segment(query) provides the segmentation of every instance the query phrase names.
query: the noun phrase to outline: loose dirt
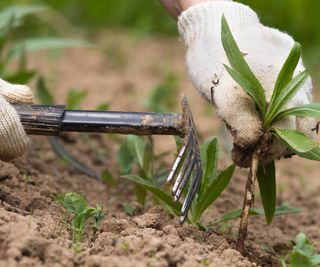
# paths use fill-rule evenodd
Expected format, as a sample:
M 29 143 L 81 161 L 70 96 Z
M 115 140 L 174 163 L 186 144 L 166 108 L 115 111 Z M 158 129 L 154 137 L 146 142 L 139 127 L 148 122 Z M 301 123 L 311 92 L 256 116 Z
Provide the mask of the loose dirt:
M 287 203 L 302 210 L 301 214 L 276 218 L 270 227 L 266 225 L 264 218 L 252 217 L 250 221 L 246 255 L 242 255 L 234 249 L 239 221 L 216 225 L 205 232 L 192 225 L 179 226 L 177 217 L 168 214 L 149 199 L 145 207 L 136 203 L 131 184 L 120 179 L 115 155 L 119 145 L 118 138 L 113 135 L 92 135 L 89 141 L 81 135 L 72 135 L 65 144 L 74 155 L 98 172 L 108 168 L 119 180 L 119 188 L 111 188 L 103 183 L 73 171 L 54 155 L 45 137 L 33 137 L 31 147 L 25 157 L 10 163 L 0 162 L 0 266 L 133 266 L 208 266 L 223 267 L 280 266 L 278 258 L 284 255 L 292 248 L 294 239 L 298 232 L 305 232 L 313 241 L 316 248 L 320 251 L 320 235 L 318 229 L 320 200 L 319 196 L 320 184 L 318 177 L 319 165 L 312 162 L 295 158 L 277 162 L 278 172 L 278 204 Z M 110 101 L 112 110 L 142 110 L 141 103 L 151 89 L 163 79 L 163 73 L 170 68 L 179 78 L 181 92 L 187 93 L 201 139 L 214 135 L 220 135 L 222 154 L 219 165 L 224 168 L 230 163 L 229 144 L 210 104 L 206 104 L 197 94 L 185 76 L 182 45 L 175 40 L 151 39 L 137 40 L 120 33 L 107 33 L 97 38 L 100 51 L 79 49 L 71 50 L 57 58 L 42 53 L 30 58 L 31 66 L 41 69 L 42 73 L 50 78 L 50 82 L 59 103 L 63 103 L 69 87 L 85 88 L 90 92 L 83 108 L 93 108 L 103 101 Z M 75 254 L 71 247 L 71 233 L 66 223 L 70 218 L 53 198 L 52 194 L 61 192 L 80 192 L 86 197 L 91 205 L 102 204 L 106 215 L 94 240 L 86 236 L 83 245 L 83 251 Z M 205 214 L 202 220 L 204 224 L 214 221 L 224 213 L 233 209 L 241 208 L 247 172 L 238 168 L 227 189 Z M 174 140 L 169 137 L 156 137 L 155 141 L 157 152 L 175 151 Z M 128 215 L 123 207 L 123 203 L 130 203 L 134 210 L 132 216 Z M 172 152 L 166 159 L 168 163 L 172 162 L 174 156 Z M 258 191 L 255 206 L 261 206 Z M 110 49 L 118 55 L 118 59 L 110 56 Z

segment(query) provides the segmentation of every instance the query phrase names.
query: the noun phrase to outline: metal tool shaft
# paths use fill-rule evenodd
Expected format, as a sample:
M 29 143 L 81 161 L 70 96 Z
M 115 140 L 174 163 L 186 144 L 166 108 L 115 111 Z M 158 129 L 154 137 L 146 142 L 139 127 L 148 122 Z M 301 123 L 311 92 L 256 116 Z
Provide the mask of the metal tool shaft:
M 17 111 L 21 121 L 27 134 L 36 135 L 46 135 L 57 136 L 64 132 L 84 132 L 107 133 L 129 134 L 142 135 L 173 135 L 184 136 L 184 127 L 182 115 L 173 113 L 155 113 L 133 112 L 98 111 L 65 110 L 63 106 L 29 105 L 14 105 Z

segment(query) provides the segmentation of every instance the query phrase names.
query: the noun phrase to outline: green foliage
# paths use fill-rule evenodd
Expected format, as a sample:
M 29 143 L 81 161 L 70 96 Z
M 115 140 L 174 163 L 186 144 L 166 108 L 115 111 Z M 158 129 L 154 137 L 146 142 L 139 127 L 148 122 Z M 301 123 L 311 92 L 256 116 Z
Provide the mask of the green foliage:
M 200 219 L 204 211 L 214 202 L 227 186 L 231 178 L 235 168 L 234 164 L 230 166 L 227 169 L 219 173 L 217 169 L 217 164 L 219 152 L 217 138 L 212 138 L 203 145 L 201 150 L 202 158 L 201 160 L 205 170 L 202 179 L 202 183 L 192 204 L 190 222 L 196 224 Z M 133 175 L 125 175 L 123 178 L 130 180 L 146 190 L 152 193 L 156 200 L 160 203 L 170 212 L 177 215 L 180 215 L 181 205 L 180 203 L 174 203 L 167 189 L 161 189 L 157 183 L 155 183 L 153 177 L 140 177 Z M 137 144 L 135 147 L 141 147 L 139 151 L 143 151 L 142 146 Z M 138 158 L 137 154 L 134 158 Z
M 275 213 L 276 207 L 276 181 L 275 164 L 273 160 L 272 162 L 265 166 L 259 166 L 257 174 L 257 177 L 259 185 L 260 192 L 266 219 L 268 224 L 271 224 L 273 218 Z
M 68 193 L 64 194 L 59 194 L 55 197 L 59 204 L 70 213 L 73 215 L 71 225 L 72 233 L 73 247 L 76 252 L 81 252 L 81 243 L 83 239 L 87 225 L 88 221 L 90 220 L 92 224 L 91 228 L 92 232 L 92 238 L 95 236 L 99 225 L 105 216 L 103 212 L 102 208 L 98 203 L 95 208 L 88 206 L 87 202 L 83 196 L 79 194 L 75 193 Z
M 282 204 L 282 205 L 276 208 L 274 213 L 274 217 L 282 216 L 287 215 L 297 214 L 301 212 L 301 210 L 290 206 L 287 204 Z M 239 210 L 234 210 L 226 213 L 219 219 L 212 224 L 222 223 L 231 220 L 235 219 L 240 218 L 241 214 L 241 209 L 237 209 Z M 249 214 L 251 216 L 262 216 L 266 217 L 266 214 L 264 209 L 260 208 L 251 208 Z
M 172 72 L 168 72 L 165 77 L 163 81 L 153 89 L 152 90 L 149 96 L 143 103 L 144 107 L 154 112 L 166 112 L 174 109 L 176 102 L 178 90 L 178 84 L 177 77 Z
M 320 263 L 320 255 L 316 255 L 315 253 L 315 249 L 310 241 L 304 233 L 299 233 L 296 237 L 295 243 L 297 244 L 293 247 L 292 252 L 288 254 L 286 258 L 287 259 L 282 260 L 282 266 L 284 267 L 288 266 L 286 263 L 286 260 L 290 261 L 289 262 L 290 267 L 311 267 L 318 266 Z
M 66 104 L 66 109 L 73 110 L 77 110 L 81 108 L 81 105 L 87 96 L 88 92 L 84 90 L 81 91 L 73 89 L 70 89 L 68 92 Z
M 244 59 L 234 39 L 224 16 L 222 18 L 222 26 L 221 35 L 223 46 L 232 68 L 225 66 L 230 75 L 247 93 L 253 100 L 259 108 L 260 116 L 263 123 L 265 132 L 270 132 L 296 154 L 302 157 L 314 160 L 320 160 L 320 148 L 318 143 L 300 132 L 293 130 L 278 129 L 272 126 L 274 122 L 285 116 L 291 115 L 295 115 L 311 117 L 318 117 L 320 113 L 318 112 L 320 105 L 314 104 L 295 107 L 290 109 L 285 109 L 288 104 L 302 87 L 308 79 L 308 72 L 304 71 L 293 77 L 294 72 L 301 56 L 301 47 L 297 42 L 293 47 L 279 74 L 272 94 L 270 103 L 266 109 L 264 90 L 259 82 Z M 274 164 L 273 162 L 268 165 L 259 167 L 257 175 L 265 214 L 268 224 L 271 223 L 275 212 L 276 198 L 276 181 Z

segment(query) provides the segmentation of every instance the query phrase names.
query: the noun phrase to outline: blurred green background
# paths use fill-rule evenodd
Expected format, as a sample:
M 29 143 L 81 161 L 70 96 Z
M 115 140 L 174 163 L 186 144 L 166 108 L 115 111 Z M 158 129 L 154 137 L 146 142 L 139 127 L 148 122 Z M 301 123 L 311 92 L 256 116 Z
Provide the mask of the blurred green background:
M 86 33 L 93 34 L 100 30 L 119 28 L 124 28 L 142 36 L 149 35 L 158 35 L 173 36 L 177 35 L 176 25 L 174 20 L 166 13 L 157 0 L 83 0 L 2 0 L 0 3 L 0 8 L 13 4 L 21 3 L 25 4 L 30 3 L 46 4 L 57 10 L 75 25 L 79 27 Z M 241 0 L 240 2 L 251 6 L 259 15 L 264 24 L 270 26 L 275 27 L 290 34 L 303 45 L 304 53 L 304 57 L 308 67 L 314 72 L 320 68 L 320 24 L 317 17 L 320 16 L 320 1 L 316 0 Z M 39 31 L 39 25 L 32 25 L 34 29 L 38 27 Z

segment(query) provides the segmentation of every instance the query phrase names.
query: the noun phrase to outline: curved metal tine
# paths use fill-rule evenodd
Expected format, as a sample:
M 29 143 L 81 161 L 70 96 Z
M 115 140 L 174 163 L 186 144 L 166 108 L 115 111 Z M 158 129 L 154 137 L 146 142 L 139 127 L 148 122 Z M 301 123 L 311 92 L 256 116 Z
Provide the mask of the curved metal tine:
M 174 193 L 174 202 L 177 202 L 181 196 L 184 188 L 186 185 L 190 177 L 191 176 L 194 169 L 195 163 L 195 158 L 194 155 L 191 159 L 191 160 L 192 161 L 187 163 L 187 167 L 186 171 L 182 174 L 182 179 L 178 185 Z
M 194 177 L 193 179 L 187 195 L 182 207 L 180 217 L 180 224 L 182 224 L 185 220 L 187 216 L 193 200 L 195 196 L 200 184 L 201 184 L 202 174 L 201 165 L 198 164 L 201 162 L 198 162 L 198 163 L 195 170 Z
M 183 165 L 173 186 L 172 190 L 172 194 L 175 195 L 178 189 L 180 184 L 189 168 L 190 164 L 189 163 L 191 162 L 193 154 L 193 143 L 194 143 L 192 138 L 191 137 L 189 141 L 190 147 L 191 148 L 187 150 L 185 158 L 183 161 Z
M 169 174 L 167 179 L 167 183 L 171 183 L 176 174 L 177 170 L 178 170 L 181 163 L 184 155 L 186 152 L 187 148 L 188 148 L 190 143 L 190 139 L 191 133 L 187 135 L 184 141 L 183 145 L 180 150 L 177 157 Z
M 179 175 L 181 174 L 180 181 L 177 180 L 174 188 L 173 189 L 174 196 L 174 200 L 176 203 L 179 199 L 183 191 L 183 190 L 187 183 L 194 170 L 194 168 L 196 161 L 196 151 L 194 145 L 195 145 L 195 141 L 192 136 L 191 138 L 191 142 L 193 147 L 190 150 L 190 157 L 186 158 L 185 165 L 186 167 Z

